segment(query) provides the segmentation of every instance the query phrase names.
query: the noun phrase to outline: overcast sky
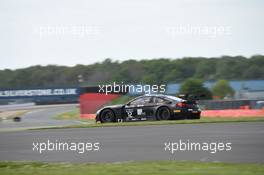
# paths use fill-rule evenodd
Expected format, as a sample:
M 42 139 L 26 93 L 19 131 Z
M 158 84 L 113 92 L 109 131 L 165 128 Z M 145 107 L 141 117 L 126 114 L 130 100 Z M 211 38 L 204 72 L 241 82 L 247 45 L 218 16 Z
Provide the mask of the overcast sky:
M 109 58 L 122 61 L 128 59 L 147 59 L 164 57 L 171 58 L 177 58 L 189 56 L 203 56 L 208 57 L 226 55 L 238 55 L 249 56 L 257 54 L 264 54 L 264 0 L 183 0 L 181 1 L 171 0 L 66 0 L 0 0 L 0 69 L 9 68 L 13 69 L 37 65 L 55 64 L 60 65 L 91 64 Z

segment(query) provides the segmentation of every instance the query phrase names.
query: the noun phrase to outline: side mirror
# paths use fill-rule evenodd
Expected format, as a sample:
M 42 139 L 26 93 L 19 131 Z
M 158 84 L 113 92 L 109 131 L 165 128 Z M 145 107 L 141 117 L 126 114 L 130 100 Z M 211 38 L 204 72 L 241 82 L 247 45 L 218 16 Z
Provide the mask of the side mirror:
M 126 106 L 130 106 L 130 102 L 129 101 L 126 105 Z

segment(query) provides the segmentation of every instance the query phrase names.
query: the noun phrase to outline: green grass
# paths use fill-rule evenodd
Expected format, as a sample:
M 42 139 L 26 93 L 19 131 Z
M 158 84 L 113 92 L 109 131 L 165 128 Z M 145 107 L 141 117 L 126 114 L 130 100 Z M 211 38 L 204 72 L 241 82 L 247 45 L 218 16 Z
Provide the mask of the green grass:
M 221 163 L 196 162 L 184 161 L 176 162 L 178 161 L 150 161 L 146 162 L 136 162 L 114 163 L 87 163 L 83 164 L 61 163 L 50 163 L 28 162 L 0 162 L 0 175 L 30 175 L 34 174 L 43 175 L 82 175 L 86 174 L 93 175 L 105 174 L 110 175 L 124 175 L 122 174 L 131 175 L 173 175 L 224 175 L 260 175 L 264 174 L 264 166 L 263 164 Z
M 54 117 L 56 119 L 60 120 L 67 119 L 72 120 L 72 119 L 76 120 L 77 119 L 81 119 L 80 116 L 80 112 L 79 108 L 77 108 L 71 111 L 60 114 Z
M 80 117 L 80 110 L 81 109 L 77 108 L 71 111 L 59 114 L 53 117 L 58 120 L 77 120 L 82 122 L 82 124 L 94 124 L 95 122 L 95 120 L 88 119 L 84 119 Z
M 126 104 L 126 103 L 136 97 L 125 95 L 121 95 L 121 96 L 111 101 L 108 105 L 124 104 Z

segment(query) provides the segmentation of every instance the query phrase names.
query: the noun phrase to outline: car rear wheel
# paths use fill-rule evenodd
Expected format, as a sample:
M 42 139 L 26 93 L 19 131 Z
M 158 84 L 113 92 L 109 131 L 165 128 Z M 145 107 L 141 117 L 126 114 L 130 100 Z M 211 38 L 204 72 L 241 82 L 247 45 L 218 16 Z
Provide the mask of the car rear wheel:
M 115 115 L 112 110 L 108 109 L 106 109 L 102 111 L 100 117 L 101 122 L 104 123 L 111 122 L 115 122 Z
M 170 110 L 166 107 L 162 107 L 158 109 L 157 114 L 157 120 L 169 120 L 171 116 L 171 114 Z

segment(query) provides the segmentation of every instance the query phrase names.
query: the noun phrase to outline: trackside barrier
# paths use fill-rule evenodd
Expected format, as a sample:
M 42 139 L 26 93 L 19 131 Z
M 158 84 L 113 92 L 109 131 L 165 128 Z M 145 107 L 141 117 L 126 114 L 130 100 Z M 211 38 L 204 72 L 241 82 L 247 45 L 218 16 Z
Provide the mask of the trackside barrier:
M 95 114 L 97 110 L 106 104 L 110 102 L 114 99 L 120 96 L 121 95 L 115 94 L 109 94 L 107 95 L 99 93 L 85 93 L 80 95 L 80 114 L 81 118 L 93 119 L 95 118 Z
M 264 110 L 262 109 L 227 109 L 225 110 L 206 110 L 202 111 L 201 116 L 204 117 L 229 117 L 233 118 L 240 117 L 264 117 Z

